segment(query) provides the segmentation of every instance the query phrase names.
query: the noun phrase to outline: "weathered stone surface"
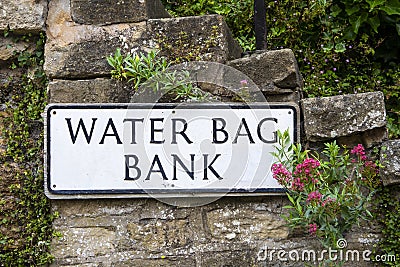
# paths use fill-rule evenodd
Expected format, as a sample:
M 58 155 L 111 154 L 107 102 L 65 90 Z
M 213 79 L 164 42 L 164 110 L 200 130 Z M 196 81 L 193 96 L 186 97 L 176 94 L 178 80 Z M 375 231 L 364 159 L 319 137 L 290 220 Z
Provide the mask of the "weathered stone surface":
M 71 12 L 73 20 L 77 23 L 82 24 L 111 24 L 115 23 L 138 22 L 154 18 L 161 18 L 170 17 L 160 0 L 104 0 L 100 1 L 92 0 L 71 0 Z
M 302 78 L 299 72 L 298 65 L 293 52 L 289 49 L 284 49 L 280 50 L 259 52 L 246 57 L 230 61 L 226 64 L 237 69 L 250 77 L 259 87 L 265 94 L 283 94 L 291 93 L 296 90 L 299 90 L 303 87 Z
M 193 257 L 177 257 L 171 256 L 169 257 L 165 257 L 157 259 L 134 259 L 120 262 L 116 262 L 111 266 L 118 267 L 129 267 L 133 266 L 154 267 L 167 267 L 172 266 L 170 267 L 192 266 L 196 266 L 196 259 Z
M 178 63 L 189 60 L 206 61 L 212 61 L 224 63 L 228 60 L 239 58 L 242 51 L 239 45 L 233 38 L 231 33 L 222 16 L 218 15 L 208 15 L 206 16 L 188 17 L 164 19 L 152 19 L 148 21 L 148 30 L 151 34 L 151 38 L 157 45 L 160 49 L 162 54 L 168 57 L 172 60 L 178 59 Z
M 348 136 L 338 137 L 337 140 L 339 145 L 344 145 L 350 147 L 359 144 L 363 144 L 365 147 L 370 148 L 374 146 L 374 145 L 378 145 L 382 143 L 383 141 L 387 139 L 387 131 L 386 127 L 382 127 L 378 128 L 374 128 L 374 129 L 359 133 Z
M 29 32 L 36 32 L 43 31 L 45 27 L 45 23 L 47 8 L 47 0 L 2 0 L 0 3 L 0 29 L 1 31 L 10 29 L 16 32 L 24 33 Z
M 285 210 L 281 208 L 288 203 L 287 197 L 270 197 L 224 198 L 205 206 L 190 208 L 175 208 L 152 199 L 116 200 L 101 200 L 53 201 L 53 209 L 59 211 L 60 215 L 54 225 L 55 229 L 65 235 L 61 240 L 55 240 L 52 247 L 56 259 L 52 266 L 80 266 L 84 267 L 99 266 L 204 266 L 304 266 L 304 261 L 278 261 L 277 251 L 283 249 L 288 257 L 288 252 L 296 250 L 300 255 L 305 250 L 322 251 L 322 247 L 316 239 L 305 236 L 287 236 L 287 229 L 282 228 L 283 221 L 278 216 Z M 355 228 L 346 236 L 350 249 L 367 249 L 376 238 L 374 233 L 378 230 L 367 226 Z M 263 259 L 264 255 L 262 249 L 276 250 L 271 259 Z M 352 266 L 374 266 L 363 262 L 351 262 Z M 230 234 L 237 234 L 233 239 Z
M 184 219 L 164 220 L 146 220 L 142 220 L 137 223 L 128 223 L 127 228 L 131 240 L 137 242 L 139 247 L 145 247 L 149 251 L 161 251 L 164 249 L 171 249 L 186 246 L 191 239 L 190 236 L 190 231 L 188 221 Z
M 380 128 L 376 128 L 362 133 L 362 143 L 368 148 L 372 147 L 376 145 L 380 145 L 382 142 L 388 138 L 388 131 L 386 127 L 382 127 Z
M 288 230 L 285 226 L 285 222 L 278 216 L 274 216 L 263 211 L 256 211 L 252 205 L 239 205 L 233 209 L 226 207 L 225 208 L 213 210 L 207 213 L 208 227 L 214 239 L 221 240 L 238 240 L 245 241 L 258 240 L 272 237 L 279 238 L 286 238 L 288 235 Z
M 308 141 L 316 142 L 334 138 L 342 137 L 386 126 L 386 115 L 383 92 L 368 93 L 319 98 L 304 99 L 301 101 L 304 117 L 304 127 L 306 135 Z
M 238 250 L 221 251 L 211 252 L 205 252 L 200 255 L 200 260 L 199 265 L 202 266 L 255 266 L 256 260 L 256 252 L 245 248 Z
M 96 78 L 98 79 L 86 80 L 54 80 L 49 83 L 48 88 L 49 103 L 129 103 L 131 96 L 134 92 L 132 88 L 128 83 L 120 82 L 115 80 L 103 78 Z
M 271 103 L 272 102 L 293 102 L 299 105 L 301 98 L 302 100 L 302 95 L 300 91 L 296 91 L 289 94 L 275 94 L 277 95 L 270 94 L 266 94 L 264 95 L 267 101 Z
M 122 48 L 123 52 L 145 52 L 157 48 L 161 49 L 163 54 L 168 54 L 174 58 L 181 56 L 185 60 L 189 54 L 192 59 L 210 60 L 220 62 L 239 57 L 241 51 L 239 46 L 233 39 L 226 25 L 221 16 L 216 15 L 200 17 L 160 19 L 152 19 L 147 22 L 124 24 L 114 24 L 105 26 L 85 25 L 77 24 L 71 19 L 69 1 L 55 0 L 50 2 L 49 9 L 47 34 L 48 38 L 45 49 L 45 68 L 47 75 L 51 78 L 85 78 L 109 76 L 111 68 L 106 61 L 106 57 L 114 53 L 117 48 Z M 185 41 L 181 40 L 186 37 Z
M 78 259 L 74 258 L 58 260 L 54 262 L 49 266 L 60 267 L 68 267 L 72 266 L 77 267 L 129 267 L 135 266 L 146 267 L 183 267 L 196 266 L 196 258 L 192 256 L 185 255 L 179 256 L 174 255 L 170 255 L 148 256 L 150 255 L 141 256 L 135 255 L 134 251 L 130 253 L 120 252 L 116 252 L 110 255 L 94 257 L 89 257 Z
M 384 166 L 384 168 L 381 168 L 381 175 L 384 185 L 400 184 L 400 140 L 391 140 L 383 143 L 381 153 L 380 158 L 381 162 Z
M 48 39 L 45 48 L 45 63 L 44 67 L 47 74 L 50 78 L 82 78 L 108 76 L 111 69 L 106 60 L 106 57 L 114 53 L 117 48 L 123 48 L 125 52 L 140 48 L 145 51 L 145 41 L 146 24 L 145 22 L 133 24 L 115 24 L 106 26 L 80 25 L 73 22 L 70 13 L 69 1 L 55 0 L 50 2 L 49 7 L 47 34 Z
M 59 239 L 55 239 L 52 246 L 52 254 L 57 258 L 80 257 L 82 258 L 113 254 L 114 248 L 114 243 L 116 235 L 115 230 L 99 227 L 95 227 L 91 228 L 87 227 L 80 228 L 60 229 L 62 237 Z

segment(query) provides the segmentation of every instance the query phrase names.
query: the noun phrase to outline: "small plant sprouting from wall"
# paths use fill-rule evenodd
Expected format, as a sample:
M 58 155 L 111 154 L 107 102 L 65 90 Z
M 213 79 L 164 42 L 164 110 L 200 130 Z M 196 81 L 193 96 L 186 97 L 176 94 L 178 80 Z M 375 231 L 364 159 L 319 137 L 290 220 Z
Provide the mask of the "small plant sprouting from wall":
M 15 56 L 16 60 L 11 63 L 10 68 L 22 73 L 20 84 L 17 88 L 13 88 L 13 94 L 2 119 L 3 127 L 2 137 L 5 141 L 6 150 L 0 154 L 0 160 L 2 167 L 2 179 L 10 184 L 8 190 L 0 201 L 1 217 L 0 223 L 1 227 L 0 236 L 0 258 L 1 266 L 39 266 L 51 262 L 52 257 L 49 251 L 50 243 L 55 234 L 52 229 L 52 222 L 57 214 L 52 214 L 49 201 L 44 193 L 43 180 L 43 121 L 41 116 L 46 104 L 46 90 L 47 80 L 43 70 L 43 54 L 45 37 L 42 33 L 40 36 L 15 36 L 15 43 L 21 38 L 28 42 L 36 42 L 36 49 L 32 51 L 25 51 Z
M 198 101 L 205 101 L 209 95 L 208 93 L 204 92 L 191 82 L 190 73 L 187 71 L 168 70 L 170 64 L 165 57 L 159 55 L 159 53 L 155 51 L 151 51 L 146 54 L 142 53 L 133 55 L 129 54 L 123 56 L 120 49 L 117 49 L 115 53 L 107 58 L 108 63 L 113 69 L 111 73 L 112 78 L 120 80 L 126 80 L 133 83 L 133 89 L 136 91 L 146 82 L 146 88 L 150 88 L 156 91 L 162 90 L 168 97 L 166 98 L 175 101 L 189 100 Z

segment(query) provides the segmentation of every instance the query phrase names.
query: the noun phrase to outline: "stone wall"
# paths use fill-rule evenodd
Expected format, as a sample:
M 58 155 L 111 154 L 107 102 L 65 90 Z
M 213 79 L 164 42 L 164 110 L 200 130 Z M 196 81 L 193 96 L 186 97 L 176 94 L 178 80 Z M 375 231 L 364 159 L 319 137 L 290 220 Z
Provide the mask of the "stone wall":
M 39 34 L 45 30 L 45 24 L 47 12 L 47 0 L 2 0 L 0 3 L 0 106 L 0 153 L 2 156 L 7 148 L 6 140 L 4 138 L 4 121 L 12 114 L 6 113 L 6 104 L 14 97 L 20 94 L 19 88 L 23 81 L 23 76 L 24 72 L 19 68 L 11 68 L 12 64 L 18 63 L 17 55 L 24 52 L 28 53 L 34 51 L 36 46 L 36 42 L 39 38 Z M 0 251 L 16 249 L 23 247 L 26 240 L 22 239 L 21 234 L 23 225 L 20 224 L 15 217 L 8 217 L 4 214 L 9 214 L 14 210 L 18 209 L 19 196 L 11 190 L 9 186 L 16 186 L 21 184 L 21 179 L 17 179 L 16 173 L 20 170 L 20 166 L 11 159 L 1 157 L 0 166 L 0 220 L 2 223 L 0 230 L 1 242 Z M 14 240 L 9 244 L 6 242 L 9 240 Z M 42 124 L 38 128 L 42 130 Z M 7 236 L 8 240 L 2 239 Z M 4 264 L 0 262 L 0 267 Z
M 111 80 L 109 76 L 110 68 L 104 58 L 120 47 L 125 52 L 146 52 L 153 48 L 172 47 L 166 55 L 197 53 L 198 59 L 219 62 L 237 69 L 250 77 L 258 86 L 269 101 L 290 101 L 298 104 L 302 111 L 302 142 L 309 147 L 319 148 L 324 141 L 337 140 L 342 144 L 351 145 L 362 143 L 369 148 L 380 145 L 386 138 L 384 97 L 381 92 L 302 100 L 302 81 L 293 52 L 287 49 L 274 51 L 260 51 L 242 58 L 241 51 L 222 18 L 218 15 L 189 18 L 170 18 L 158 0 L 99 1 L 51 0 L 47 9 L 46 1 L 7 1 L 0 3 L 0 29 L 12 28 L 17 32 L 37 33 L 45 28 L 47 36 L 45 66 L 49 81 L 48 91 L 50 103 L 112 103 L 129 102 L 133 92 L 128 84 Z M 53 226 L 62 236 L 54 239 L 51 249 L 55 259 L 53 266 L 300 266 L 304 263 L 266 262 L 256 260 L 258 253 L 264 248 L 305 249 L 318 248 L 319 244 L 302 233 L 291 232 L 280 217 L 289 201 L 283 196 L 261 196 L 255 197 L 225 197 L 210 204 L 199 207 L 181 208 L 170 206 L 153 199 L 52 200 L 52 207 L 60 216 L 55 221 Z M 10 48 L 8 39 L 1 37 L 0 42 L 0 101 L 5 103 L 12 93 L 12 85 L 8 83 L 7 76 L 19 76 L 7 69 L 7 61 L 11 59 L 13 52 L 29 48 L 32 44 L 22 42 Z M 346 236 L 350 249 L 372 249 L 372 245 L 379 239 L 379 228 L 371 222 L 354 229 Z M 392 160 L 384 174 L 386 184 L 398 183 L 400 179 L 399 141 L 389 141 L 385 145 Z M 182 36 L 182 31 L 192 42 L 186 46 L 174 48 Z M 6 189 L 8 182 L 3 179 L 0 184 Z M 211 44 L 205 41 L 213 34 Z M 359 266 L 375 266 L 361 262 Z M 4 149 L 4 144 L 0 140 L 0 149 Z M 358 266 L 353 262 L 350 266 Z

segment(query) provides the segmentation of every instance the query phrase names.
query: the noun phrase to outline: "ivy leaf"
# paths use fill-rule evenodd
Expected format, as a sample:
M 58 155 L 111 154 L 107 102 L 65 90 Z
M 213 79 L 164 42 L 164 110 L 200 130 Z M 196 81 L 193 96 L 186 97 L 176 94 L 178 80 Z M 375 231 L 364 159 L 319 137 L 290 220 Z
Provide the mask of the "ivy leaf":
M 378 33 L 378 28 L 380 25 L 380 20 L 377 14 L 376 16 L 368 18 L 368 22 L 370 26 L 371 26 L 375 33 Z
M 390 0 L 384 5 L 386 6 L 380 7 L 380 11 L 381 10 L 385 12 L 389 15 L 400 15 L 400 1 L 398 0 Z
M 370 8 L 370 12 L 376 7 L 380 5 L 381 5 L 387 1 L 385 0 L 367 0 L 365 1 L 369 4 Z
M 346 13 L 350 16 L 359 11 L 360 9 L 358 5 L 353 5 L 349 7 L 346 7 L 345 12 L 346 10 Z
M 340 13 L 342 10 L 338 5 L 334 5 L 333 7 L 332 5 L 331 12 L 331 16 L 333 17 L 337 17 Z
M 356 35 L 353 31 L 351 26 L 349 25 L 344 31 L 343 35 L 344 39 L 349 40 L 355 40 L 356 36 Z
M 340 53 L 345 51 L 346 49 L 345 44 L 343 43 L 337 43 L 335 46 L 335 52 Z
M 368 16 L 368 14 L 364 12 L 359 16 L 354 16 L 350 18 L 350 24 L 352 25 L 352 29 L 354 33 L 358 34 L 358 31 L 362 23 L 363 23 L 367 20 Z
M 334 44 L 331 42 L 327 43 L 325 46 L 324 44 L 323 50 L 324 52 L 328 52 L 332 50 L 334 48 Z

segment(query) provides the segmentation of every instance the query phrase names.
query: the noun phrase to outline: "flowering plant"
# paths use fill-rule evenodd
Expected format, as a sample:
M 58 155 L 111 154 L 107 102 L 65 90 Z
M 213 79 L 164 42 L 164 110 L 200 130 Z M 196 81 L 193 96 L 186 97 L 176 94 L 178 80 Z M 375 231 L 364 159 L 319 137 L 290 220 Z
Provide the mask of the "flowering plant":
M 312 153 L 308 150 L 303 151 L 300 144 L 291 144 L 288 130 L 283 133 L 278 132 L 278 145 L 273 155 L 278 161 L 272 165 L 273 177 L 286 189 L 290 205 L 283 207 L 289 210 L 288 215 L 282 215 L 290 228 L 301 227 L 306 230 L 310 235 L 319 238 L 322 244 L 327 247 L 335 247 L 338 239 L 342 238 L 344 233 L 354 225 L 372 216 L 368 209 L 368 204 L 380 183 L 377 164 L 367 158 L 364 147 L 360 144 L 350 151 L 345 148 L 340 148 L 335 142 L 325 144 L 325 148 L 321 154 Z

